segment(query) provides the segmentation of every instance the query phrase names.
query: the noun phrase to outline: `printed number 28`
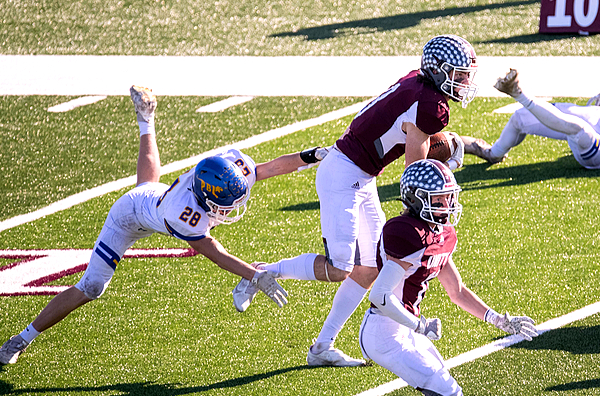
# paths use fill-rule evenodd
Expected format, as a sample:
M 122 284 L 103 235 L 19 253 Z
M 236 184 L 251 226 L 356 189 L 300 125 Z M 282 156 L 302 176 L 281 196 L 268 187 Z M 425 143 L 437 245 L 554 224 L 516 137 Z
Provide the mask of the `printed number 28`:
M 189 207 L 186 207 L 182 213 L 180 214 L 179 219 L 185 222 L 189 221 L 189 225 L 193 227 L 195 227 L 198 223 L 201 217 L 200 213 L 196 211 L 193 211 L 193 209 Z

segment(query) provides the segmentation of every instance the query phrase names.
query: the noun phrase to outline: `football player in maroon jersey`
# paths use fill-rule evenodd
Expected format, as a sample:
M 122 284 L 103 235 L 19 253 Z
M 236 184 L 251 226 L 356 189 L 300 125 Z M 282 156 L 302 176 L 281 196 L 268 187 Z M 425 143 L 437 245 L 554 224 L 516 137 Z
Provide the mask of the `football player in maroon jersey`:
M 491 309 L 473 292 L 464 285 L 452 259 L 457 243 L 457 237 L 454 227 L 459 221 L 462 207 L 458 201 L 459 188 L 451 171 L 437 160 L 426 159 L 418 161 L 407 167 L 401 178 L 401 200 L 407 208 L 404 213 L 387 221 L 378 244 L 377 266 L 379 274 L 368 297 L 372 304 L 365 314 L 359 335 L 359 341 L 364 356 L 396 374 L 413 387 L 427 395 L 462 395 L 462 390 L 448 371 L 441 356 L 431 341 L 441 339 L 441 323 L 439 319 L 426 319 L 420 312 L 420 305 L 428 288 L 428 282 L 437 277 L 453 302 L 467 312 L 511 334 L 518 334 L 528 341 L 538 335 L 532 319 L 526 316 L 512 317 L 507 314 L 501 315 Z
M 259 267 L 281 278 L 342 282 L 333 300 L 332 308 L 316 341 L 309 349 L 307 361 L 310 365 L 357 366 L 365 364 L 364 360 L 351 358 L 332 345 L 344 324 L 361 302 L 377 275 L 376 262 L 376 247 L 385 219 L 377 193 L 376 178 L 387 165 L 404 155 L 406 165 L 426 157 L 429 147 L 429 136 L 442 130 L 449 121 L 449 99 L 461 102 L 464 108 L 474 97 L 477 90 L 473 80 L 477 65 L 475 51 L 465 39 L 450 34 L 432 38 L 423 48 L 421 67 L 403 77 L 359 112 L 318 168 L 316 179 L 316 186 L 320 202 L 321 226 L 326 255 L 306 254 Z M 258 290 L 243 278 L 233 291 L 234 304 L 239 311 L 246 310 Z M 462 141 L 447 163 L 453 170 L 462 165 L 463 150 Z

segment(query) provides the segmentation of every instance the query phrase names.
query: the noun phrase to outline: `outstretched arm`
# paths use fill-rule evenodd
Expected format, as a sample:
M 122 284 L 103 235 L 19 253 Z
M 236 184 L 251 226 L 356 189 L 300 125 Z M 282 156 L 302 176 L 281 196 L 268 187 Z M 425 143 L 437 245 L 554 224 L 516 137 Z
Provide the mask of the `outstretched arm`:
M 308 149 L 295 153 L 283 155 L 275 159 L 265 163 L 257 164 L 256 169 L 257 181 L 284 174 L 290 173 L 311 164 L 314 164 L 324 159 L 328 152 L 328 149 L 319 147 L 313 147 L 315 148 Z
M 459 273 L 452 259 L 450 258 L 449 263 L 443 267 L 438 276 L 438 278 L 449 296 L 452 302 L 464 310 L 470 313 L 479 319 L 484 320 L 484 316 L 489 307 L 473 292 L 465 286 Z
M 224 247 L 214 238 L 208 236 L 200 240 L 194 241 L 187 241 L 192 248 L 212 261 L 221 268 L 251 281 L 257 288 L 263 292 L 270 298 L 280 307 L 288 303 L 286 298 L 288 294 L 278 283 L 273 277 L 264 270 L 258 270 L 253 267 L 242 260 L 228 253 Z
M 204 238 L 196 241 L 188 241 L 189 245 L 196 251 L 211 260 L 221 268 L 227 271 L 240 276 L 249 280 L 253 278 L 257 270 L 249 264 L 227 252 L 227 250 L 215 239 L 210 236 Z
M 530 341 L 539 334 L 535 328 L 533 319 L 526 316 L 519 316 L 513 317 L 508 314 L 500 315 L 492 309 L 487 306 L 478 296 L 464 285 L 460 276 L 451 258 L 449 262 L 439 273 L 438 278 L 451 299 L 454 303 L 464 310 L 481 319 L 510 334 L 515 334 L 520 335 L 525 339 Z
M 298 153 L 287 154 L 265 163 L 256 164 L 256 169 L 257 181 L 280 175 L 286 174 L 295 171 L 300 167 L 307 164 L 301 159 L 299 151 Z

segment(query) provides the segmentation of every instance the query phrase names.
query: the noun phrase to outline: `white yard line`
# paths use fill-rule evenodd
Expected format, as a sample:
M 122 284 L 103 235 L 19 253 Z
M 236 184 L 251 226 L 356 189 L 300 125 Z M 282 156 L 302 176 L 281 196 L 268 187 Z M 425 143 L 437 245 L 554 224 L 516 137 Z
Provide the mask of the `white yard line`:
M 0 95 L 128 95 L 128 89 L 133 84 L 151 87 L 156 95 L 237 96 L 375 96 L 384 91 L 409 71 L 420 67 L 420 56 L 353 57 L 317 56 L 262 57 L 240 56 L 215 57 L 173 56 L 150 56 L 0 55 Z M 519 70 L 523 87 L 531 96 L 591 97 L 598 93 L 599 87 L 590 82 L 588 73 L 572 73 L 574 64 L 580 70 L 600 70 L 600 57 L 555 56 L 551 57 L 493 57 L 479 56 L 475 81 L 480 88 L 479 97 L 498 97 L 505 96 L 493 88 L 496 79 L 505 75 L 511 67 Z M 555 76 L 569 76 L 569 78 L 559 78 Z
M 92 104 L 107 98 L 107 96 L 85 96 L 57 105 L 48 108 L 48 112 L 66 112 L 82 106 Z
M 219 112 L 231 107 L 247 102 L 253 99 L 253 96 L 235 96 L 216 102 L 215 102 L 197 109 L 196 112 L 206 113 L 210 113 Z
M 453 368 L 501 350 L 523 341 L 523 337 L 511 335 L 501 339 L 451 358 L 446 361 L 447 368 Z M 556 329 L 579 320 L 584 319 L 600 312 L 600 302 L 597 302 L 572 312 L 545 322 L 536 326 L 539 334 L 542 334 L 548 331 Z M 399 378 L 390 382 L 368 390 L 358 394 L 355 396 L 381 396 L 407 386 L 406 382 Z
M 305 129 L 357 113 L 361 109 L 370 101 L 368 100 L 320 116 L 312 119 L 302 121 L 279 128 L 268 131 L 264 133 L 230 145 L 214 149 L 184 160 L 174 162 L 161 167 L 161 174 L 169 174 L 195 165 L 202 159 L 230 148 L 245 149 Z M 136 175 L 118 180 L 75 194 L 36 211 L 11 218 L 0 222 L 0 232 L 38 219 L 111 192 L 136 184 Z

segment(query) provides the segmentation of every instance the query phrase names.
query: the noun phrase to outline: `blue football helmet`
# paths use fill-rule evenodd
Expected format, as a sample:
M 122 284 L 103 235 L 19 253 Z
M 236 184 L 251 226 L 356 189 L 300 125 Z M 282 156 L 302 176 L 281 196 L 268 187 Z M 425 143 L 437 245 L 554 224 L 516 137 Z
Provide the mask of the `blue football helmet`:
M 467 40 L 455 35 L 441 35 L 433 38 L 427 42 L 423 48 L 423 52 L 421 62 L 421 70 L 424 75 L 431 80 L 440 91 L 449 96 L 452 100 L 461 102 L 463 108 L 467 106 L 474 98 L 478 90 L 477 86 L 473 81 L 477 67 L 476 55 L 473 47 Z
M 458 195 L 461 190 L 449 168 L 439 161 L 431 159 L 423 159 L 410 164 L 402 174 L 400 184 L 402 202 L 413 215 L 431 223 L 444 226 L 454 226 L 459 222 L 462 211 L 462 206 L 458 201 Z
M 192 183 L 192 191 L 199 205 L 206 211 L 207 215 L 219 223 L 231 224 L 241 219 L 247 209 L 246 205 L 249 198 L 249 191 L 247 179 L 243 175 L 239 167 L 229 160 L 217 156 L 213 156 L 204 159 L 198 163 L 195 169 L 195 174 Z

